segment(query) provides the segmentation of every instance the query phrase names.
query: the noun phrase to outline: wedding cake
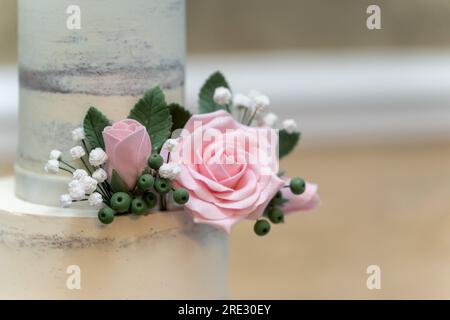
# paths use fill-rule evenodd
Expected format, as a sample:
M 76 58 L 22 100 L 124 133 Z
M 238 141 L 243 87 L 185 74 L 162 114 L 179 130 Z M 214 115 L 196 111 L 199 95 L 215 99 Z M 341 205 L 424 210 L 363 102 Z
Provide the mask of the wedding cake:
M 131 108 L 148 89 L 159 85 L 169 101 L 183 103 L 185 40 L 185 4 L 183 0 L 95 0 L 19 0 L 19 61 L 20 83 L 19 139 L 15 178 L 2 179 L 0 186 L 0 299 L 82 299 L 223 298 L 227 297 L 228 239 L 223 232 L 211 226 L 196 223 L 180 209 L 156 213 L 143 217 L 128 215 L 117 216 L 112 225 L 103 225 L 98 220 L 96 210 L 81 206 L 64 209 L 59 207 L 59 197 L 67 188 L 70 178 L 47 174 L 43 168 L 50 151 L 57 146 L 65 157 L 70 156 L 71 132 L 82 124 L 83 116 L 92 105 L 96 107 L 114 121 L 125 118 Z
M 253 231 L 258 236 L 266 236 L 273 226 L 282 224 L 289 212 L 313 209 L 319 202 L 316 186 L 299 177 L 290 178 L 280 169 L 278 160 L 294 150 L 300 138 L 295 121 L 287 118 L 278 129 L 278 115 L 269 112 L 270 98 L 256 90 L 246 94 L 235 93 L 221 72 L 214 72 L 205 82 L 199 91 L 197 114 L 183 107 L 185 39 L 185 4 L 183 0 L 77 0 L 19 0 L 19 77 L 20 81 L 19 144 L 14 178 L 0 180 L 0 299 L 21 299 L 210 299 L 227 297 L 228 235 L 235 224 L 245 219 L 254 220 Z

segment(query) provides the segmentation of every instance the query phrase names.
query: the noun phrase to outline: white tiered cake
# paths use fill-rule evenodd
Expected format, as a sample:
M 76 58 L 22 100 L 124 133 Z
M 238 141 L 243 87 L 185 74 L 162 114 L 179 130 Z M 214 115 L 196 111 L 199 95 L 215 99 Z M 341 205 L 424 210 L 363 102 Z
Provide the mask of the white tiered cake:
M 97 221 L 97 212 L 87 209 L 62 209 L 57 207 L 58 198 L 66 190 L 68 180 L 45 174 L 43 166 L 51 149 L 58 145 L 66 154 L 70 147 L 70 131 L 79 126 L 85 112 L 91 105 L 99 108 L 112 120 L 123 119 L 145 90 L 158 85 L 164 90 L 170 101 L 183 101 L 185 38 L 185 9 L 183 0 L 132 0 L 124 2 L 120 0 L 39 0 L 19 0 L 20 85 L 20 131 L 14 195 L 12 178 L 0 181 L 0 284 L 0 299 L 25 298 L 224 298 L 227 293 L 227 236 L 210 226 L 193 224 L 191 217 L 181 211 L 155 213 L 145 217 L 120 216 L 111 225 L 103 226 Z M 67 28 L 68 8 L 75 5 L 80 9 L 81 29 Z M 76 275 L 80 288 L 70 285 Z

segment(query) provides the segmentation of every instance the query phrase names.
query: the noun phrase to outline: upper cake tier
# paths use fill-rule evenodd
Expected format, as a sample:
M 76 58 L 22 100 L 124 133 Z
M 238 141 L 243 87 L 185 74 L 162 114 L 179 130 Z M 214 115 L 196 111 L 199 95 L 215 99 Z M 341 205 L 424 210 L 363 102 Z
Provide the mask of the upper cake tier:
M 57 205 L 60 193 L 65 193 L 67 180 L 59 177 L 46 175 L 43 168 L 51 150 L 57 146 L 69 158 L 68 151 L 74 145 L 71 141 L 71 131 L 80 125 L 87 109 L 92 105 L 103 111 L 112 121 L 124 118 L 140 96 L 148 89 L 158 85 L 164 90 L 169 101 L 183 102 L 185 42 L 185 0 L 94 0 L 19 0 L 19 65 L 20 79 L 19 144 L 16 168 L 16 194 L 27 201 L 50 205 Z

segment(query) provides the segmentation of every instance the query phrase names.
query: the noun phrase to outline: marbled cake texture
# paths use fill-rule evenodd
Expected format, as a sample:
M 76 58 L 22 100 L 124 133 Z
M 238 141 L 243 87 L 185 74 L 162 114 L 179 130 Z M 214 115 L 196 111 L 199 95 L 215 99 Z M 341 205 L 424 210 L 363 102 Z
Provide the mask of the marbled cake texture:
M 184 1 L 176 0 L 133 0 L 124 2 L 120 0 L 38 0 L 19 0 L 19 18 L 20 64 L 22 68 L 45 72 L 63 72 L 67 75 L 72 73 L 89 75 L 115 73 L 119 70 L 126 72 L 148 68 L 163 69 L 183 64 L 185 46 L 184 33 Z M 66 26 L 67 15 L 65 10 L 71 5 L 78 5 L 81 10 L 81 30 L 69 30 Z M 148 79 L 152 79 L 156 75 L 148 75 Z
M 81 124 L 85 112 L 91 106 L 96 106 L 114 121 L 126 117 L 132 106 L 146 90 L 158 85 L 165 91 L 168 101 L 183 103 L 185 43 L 185 0 L 131 0 L 126 2 L 119 0 L 19 0 L 19 69 L 20 79 L 19 144 L 16 175 L 22 175 L 17 180 L 16 192 L 19 196 L 29 201 L 47 204 L 56 204 L 60 193 L 66 188 L 59 178 L 52 181 L 61 184 L 61 192 L 54 192 L 59 188 L 43 188 L 39 196 L 29 191 L 52 182 L 51 177 L 46 176 L 42 169 L 51 149 L 58 148 L 66 155 L 72 145 L 70 131 Z M 77 5 L 81 10 L 81 30 L 71 30 L 67 28 L 66 21 L 70 15 L 65 12 L 70 5 Z

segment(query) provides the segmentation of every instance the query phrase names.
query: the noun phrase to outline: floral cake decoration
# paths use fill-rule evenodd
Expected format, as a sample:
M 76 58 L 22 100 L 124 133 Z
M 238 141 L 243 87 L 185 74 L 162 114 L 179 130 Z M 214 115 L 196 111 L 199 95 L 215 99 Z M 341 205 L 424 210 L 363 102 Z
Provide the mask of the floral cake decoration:
M 198 114 L 193 114 L 178 103 L 167 103 L 163 91 L 158 87 L 148 90 L 131 110 L 127 119 L 113 123 L 95 107 L 90 107 L 84 118 L 82 127 L 72 130 L 72 138 L 77 145 L 70 149 L 71 160 L 64 158 L 60 150 L 52 150 L 44 171 L 55 174 L 61 172 L 71 175 L 67 193 L 60 196 L 61 205 L 66 208 L 81 202 L 85 202 L 98 209 L 98 217 L 101 223 L 110 225 L 118 215 L 146 215 L 182 206 L 193 218 L 196 223 L 211 224 L 229 233 L 235 223 L 244 219 L 255 219 L 254 230 L 257 235 L 267 235 L 272 225 L 284 222 L 285 215 L 296 211 L 313 209 L 319 202 L 317 186 L 297 177 L 290 179 L 278 168 L 279 160 L 289 154 L 299 142 L 300 136 L 295 121 L 291 119 L 283 121 L 281 129 L 275 129 L 278 122 L 277 114 L 267 111 L 271 101 L 264 94 L 254 91 L 247 95 L 233 94 L 225 78 L 219 71 L 210 76 L 201 89 L 199 96 Z

